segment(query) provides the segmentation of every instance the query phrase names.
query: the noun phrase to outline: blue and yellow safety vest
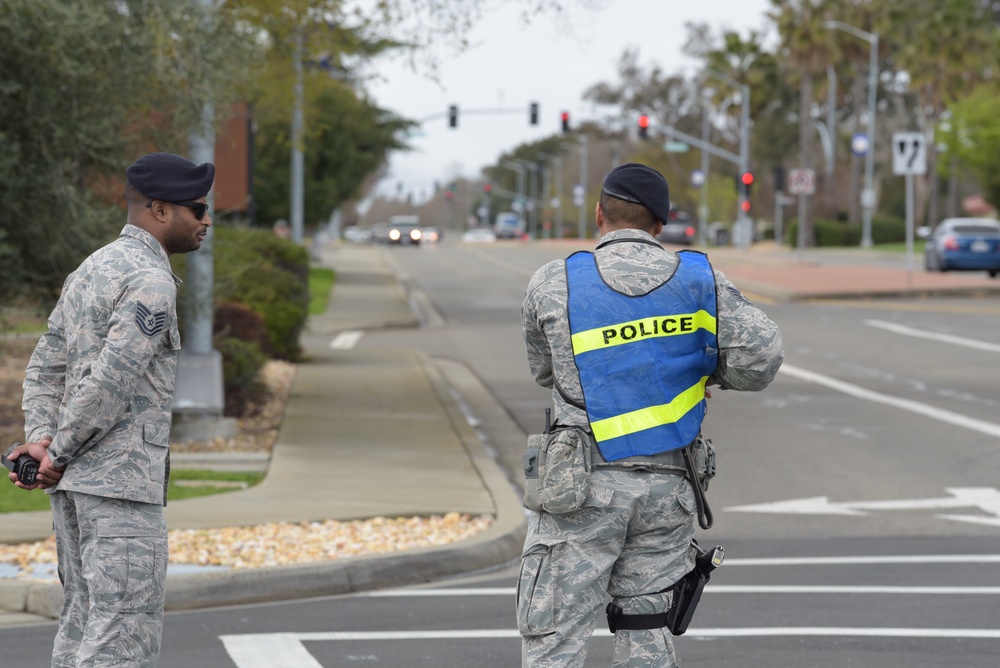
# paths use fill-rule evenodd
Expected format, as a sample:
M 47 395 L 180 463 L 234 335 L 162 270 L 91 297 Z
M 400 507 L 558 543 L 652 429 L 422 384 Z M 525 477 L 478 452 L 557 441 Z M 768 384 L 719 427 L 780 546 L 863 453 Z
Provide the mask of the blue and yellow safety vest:
M 705 254 L 695 251 L 677 252 L 679 263 L 673 277 L 643 296 L 628 296 L 611 289 L 602 279 L 593 253 L 582 251 L 567 257 L 568 313 L 574 357 L 579 373 L 590 425 L 602 456 L 608 462 L 638 455 L 654 455 L 684 447 L 696 439 L 706 412 L 705 389 L 707 380 L 716 369 L 718 358 L 716 287 L 714 273 Z

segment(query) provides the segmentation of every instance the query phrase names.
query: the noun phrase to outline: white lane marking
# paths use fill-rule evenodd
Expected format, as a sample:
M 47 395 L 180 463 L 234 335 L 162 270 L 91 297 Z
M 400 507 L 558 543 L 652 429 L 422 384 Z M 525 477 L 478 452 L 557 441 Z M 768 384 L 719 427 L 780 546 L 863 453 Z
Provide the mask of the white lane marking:
M 302 642 L 333 641 L 343 640 L 354 641 L 489 639 L 516 639 L 521 637 L 517 629 L 484 629 L 478 630 L 405 631 L 395 632 L 359 632 L 291 633 L 219 636 L 237 668 L 323 668 L 303 647 Z M 734 637 L 866 637 L 980 639 L 1000 639 L 1000 629 L 873 627 L 736 627 L 732 628 L 690 628 L 685 637 L 711 638 Z M 593 635 L 597 637 L 611 637 L 610 631 L 598 627 Z
M 868 556 L 754 558 L 727 558 L 724 562 L 724 566 L 779 566 L 802 565 L 888 565 L 911 564 L 951 564 L 962 563 L 989 564 L 1000 563 L 1000 555 L 985 554 L 981 555 L 902 555 Z
M 340 333 L 331 341 L 330 346 L 333 349 L 350 349 L 354 347 L 363 335 L 364 331 L 354 330 L 346 331 Z
M 873 319 L 863 321 L 868 326 L 879 328 L 899 334 L 939 341 L 986 351 L 1000 353 L 1000 345 L 952 335 L 929 332 L 889 322 Z
M 1000 587 L 994 586 L 972 587 L 950 586 L 858 586 L 854 585 L 840 586 L 816 585 L 720 585 L 708 584 L 705 591 L 714 593 L 727 594 L 759 593 L 778 594 L 904 594 L 927 595 L 1000 595 Z M 516 588 L 463 589 L 405 590 L 382 592 L 366 595 L 370 597 L 413 597 L 488 596 L 496 595 L 511 596 L 516 595 Z
M 237 668 L 323 668 L 301 643 L 301 634 L 287 633 L 274 633 L 270 634 L 238 635 L 225 635 L 220 637 L 224 647 Z
M 805 381 L 821 385 L 859 399 L 884 404 L 991 436 L 1000 438 L 1000 425 L 942 409 L 923 403 L 880 393 L 821 374 L 783 363 L 778 371 Z

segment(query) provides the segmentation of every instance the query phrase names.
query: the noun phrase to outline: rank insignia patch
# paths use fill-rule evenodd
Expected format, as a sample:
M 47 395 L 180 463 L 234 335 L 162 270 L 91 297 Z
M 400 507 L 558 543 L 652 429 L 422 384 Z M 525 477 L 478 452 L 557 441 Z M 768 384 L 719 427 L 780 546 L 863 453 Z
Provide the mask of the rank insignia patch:
M 728 291 L 732 294 L 739 300 L 747 304 L 752 305 L 752 302 L 747 298 L 737 289 L 733 286 L 726 286 Z
M 154 313 L 145 305 L 139 302 L 136 307 L 136 323 L 143 335 L 150 338 L 162 332 L 165 326 L 167 315 L 167 311 L 162 311 L 158 313 Z

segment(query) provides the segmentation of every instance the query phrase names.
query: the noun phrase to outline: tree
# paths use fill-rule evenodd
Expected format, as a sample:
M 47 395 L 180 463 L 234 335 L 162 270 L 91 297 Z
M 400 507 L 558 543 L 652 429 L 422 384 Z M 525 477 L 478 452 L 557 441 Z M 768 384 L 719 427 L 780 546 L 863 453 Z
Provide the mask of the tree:
M 919 101 L 918 114 L 922 127 L 930 131 L 937 125 L 948 103 L 959 99 L 990 78 L 1000 64 L 996 25 L 991 19 L 994 4 L 981 0 L 925 0 L 908 4 L 905 12 L 900 11 L 893 3 L 889 3 L 895 25 L 906 28 L 890 33 L 897 41 L 894 60 L 898 68 L 908 73 L 912 90 Z M 935 141 L 929 141 L 927 154 L 928 164 L 925 191 L 929 191 L 928 222 L 933 226 L 939 222 L 937 177 L 938 171 L 938 154 Z M 924 218 L 918 212 L 917 220 Z
M 949 152 L 977 178 L 982 186 L 985 200 L 1000 210 L 1000 95 L 995 83 L 978 86 L 973 93 L 949 106 L 950 122 L 942 128 L 941 137 Z
M 813 123 L 812 118 L 813 96 L 813 75 L 824 70 L 831 57 L 829 31 L 824 27 L 825 11 L 830 4 L 830 0 L 772 0 L 773 11 L 770 16 L 777 26 L 781 42 L 781 50 L 799 76 L 800 90 L 798 115 L 799 133 L 799 168 L 813 168 Z M 815 245 L 815 235 L 810 213 L 806 209 L 804 218 L 798 222 L 807 247 Z
M 58 0 L 6 0 L 0 4 L 0 100 L 0 198 L 0 242 L 8 248 L 0 278 L 0 294 L 6 303 L 15 294 L 35 293 L 53 297 L 67 275 L 87 253 L 111 239 L 122 225 L 121 182 L 124 167 L 150 145 L 182 152 L 188 131 L 210 92 L 216 99 L 225 100 L 235 64 L 249 62 L 246 40 L 220 25 L 207 24 L 189 0 L 167 3 L 145 0 L 68 3 Z

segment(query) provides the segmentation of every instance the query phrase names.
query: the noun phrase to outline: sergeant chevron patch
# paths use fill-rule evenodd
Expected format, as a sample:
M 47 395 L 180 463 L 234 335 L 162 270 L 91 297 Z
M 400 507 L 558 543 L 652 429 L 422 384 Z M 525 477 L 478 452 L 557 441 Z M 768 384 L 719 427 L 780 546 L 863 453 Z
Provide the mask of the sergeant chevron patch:
M 142 334 L 148 337 L 152 337 L 162 332 L 165 326 L 167 315 L 167 311 L 162 311 L 158 313 L 154 313 L 146 306 L 138 301 L 136 308 L 136 323 Z

